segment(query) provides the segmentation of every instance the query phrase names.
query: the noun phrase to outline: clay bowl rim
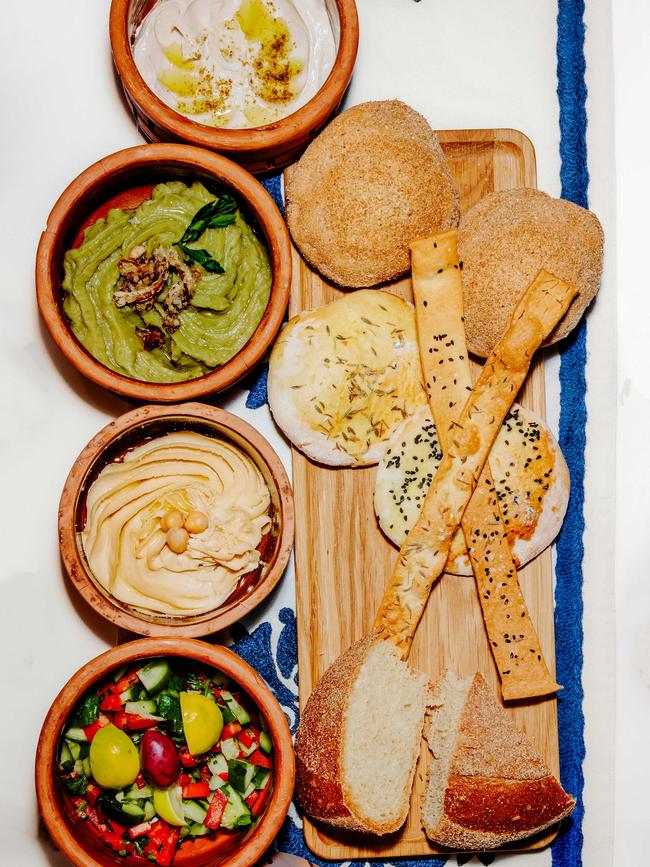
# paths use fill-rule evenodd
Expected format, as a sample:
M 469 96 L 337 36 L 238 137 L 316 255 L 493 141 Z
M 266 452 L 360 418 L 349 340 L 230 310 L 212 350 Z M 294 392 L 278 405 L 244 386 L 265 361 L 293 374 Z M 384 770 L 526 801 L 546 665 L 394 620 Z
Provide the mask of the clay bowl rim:
M 284 574 L 294 542 L 295 516 L 292 488 L 281 460 L 268 441 L 246 421 L 223 409 L 198 403 L 167 406 L 147 405 L 127 412 L 105 426 L 89 441 L 73 464 L 65 483 L 59 504 L 58 527 L 60 553 L 68 577 L 85 601 L 102 617 L 117 626 L 140 635 L 161 637 L 166 636 L 198 637 L 212 634 L 229 626 L 246 616 L 270 594 Z M 92 469 L 101 463 L 105 452 L 117 438 L 137 430 L 152 421 L 188 418 L 217 425 L 235 435 L 234 445 L 241 449 L 236 437 L 245 440 L 262 459 L 276 489 L 279 506 L 279 529 L 274 556 L 252 590 L 228 605 L 199 616 L 205 619 L 186 623 L 174 623 L 172 617 L 160 623 L 139 617 L 135 610 L 127 610 L 106 591 L 101 591 L 88 569 L 77 544 L 76 522 L 77 508 L 80 498 L 84 496 L 84 483 Z
M 59 736 L 76 702 L 92 685 L 120 666 L 153 657 L 174 656 L 191 659 L 224 672 L 242 686 L 262 712 L 271 730 L 274 744 L 274 791 L 258 826 L 231 857 L 225 856 L 222 863 L 232 867 L 249 867 L 267 850 L 280 829 L 290 805 L 295 782 L 295 759 L 290 729 L 281 706 L 259 674 L 246 662 L 226 647 L 183 637 L 143 638 L 112 648 L 87 662 L 71 676 L 53 701 L 43 723 L 38 740 L 35 761 L 35 784 L 39 812 L 53 841 L 71 863 L 80 867 L 102 867 L 101 863 L 85 850 L 83 836 L 75 837 L 65 819 L 54 771 Z M 204 864 L 215 863 L 207 848 Z
M 168 106 L 151 91 L 140 74 L 133 58 L 128 30 L 128 16 L 131 0 L 112 0 L 109 18 L 109 31 L 113 59 L 119 77 L 128 95 L 140 112 L 171 136 L 207 148 L 225 153 L 240 154 L 244 151 L 263 153 L 289 144 L 293 139 L 308 135 L 310 130 L 322 124 L 337 108 L 350 82 L 356 61 L 359 38 L 359 23 L 355 0 L 333 0 L 339 17 L 340 29 L 339 45 L 332 70 L 317 93 L 303 106 L 295 112 L 272 124 L 245 129 L 215 129 L 184 117 Z
M 289 300 L 292 267 L 291 246 L 287 226 L 272 198 L 260 183 L 245 169 L 223 156 L 191 145 L 173 143 L 140 145 L 116 152 L 96 162 L 71 181 L 53 207 L 39 242 L 36 259 L 36 293 L 41 316 L 52 338 L 65 357 L 81 374 L 95 383 L 127 398 L 148 402 L 173 403 L 193 399 L 223 390 L 235 384 L 261 361 L 280 329 Z M 99 199 L 110 199 L 110 179 L 140 170 L 144 176 L 164 163 L 174 170 L 182 169 L 190 177 L 203 173 L 235 193 L 254 217 L 263 233 L 271 261 L 273 280 L 269 300 L 261 321 L 245 346 L 225 364 L 198 378 L 177 383 L 154 383 L 141 381 L 115 372 L 93 357 L 77 340 L 70 328 L 60 303 L 62 295 L 61 284 L 62 262 L 56 263 L 58 247 L 84 222 L 84 206 L 99 192 Z M 94 209 L 88 205 L 85 217 Z

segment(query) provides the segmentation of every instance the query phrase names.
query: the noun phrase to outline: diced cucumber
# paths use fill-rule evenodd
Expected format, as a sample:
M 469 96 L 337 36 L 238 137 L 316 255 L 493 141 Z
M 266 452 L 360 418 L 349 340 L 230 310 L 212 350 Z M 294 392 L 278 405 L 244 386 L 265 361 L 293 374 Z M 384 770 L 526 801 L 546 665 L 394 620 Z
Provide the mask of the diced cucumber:
M 220 774 L 228 772 L 228 762 L 224 755 L 220 753 L 212 757 L 208 761 L 208 767 L 213 774 Z
M 195 823 L 189 826 L 188 831 L 188 836 L 196 837 L 205 836 L 211 833 L 209 828 L 202 824 Z
M 125 800 L 125 792 L 121 790 L 115 793 L 115 800 L 121 803 Z
M 144 821 L 150 821 L 156 814 L 156 813 L 152 800 L 148 800 L 143 804 L 144 812 Z
M 242 726 L 250 722 L 250 716 L 243 706 L 235 699 L 229 691 L 223 690 L 221 692 L 222 699 L 225 701 L 228 708 Z
M 74 768 L 73 769 L 75 773 L 79 776 L 85 775 L 84 772 L 83 762 L 81 759 L 77 759 L 74 764 Z
M 65 744 L 68 748 L 71 754 L 73 761 L 75 761 L 81 757 L 81 744 L 75 741 L 66 741 Z
M 234 713 L 230 709 L 227 704 L 223 703 L 219 705 L 222 714 L 224 725 L 226 725 L 232 722 L 236 722 L 237 720 Z
M 253 794 L 256 790 L 256 788 L 252 782 L 243 793 L 242 796 L 244 800 L 244 801 Z
M 125 675 L 128 667 L 126 664 L 115 671 L 112 677 L 113 682 L 116 683 Z
M 87 742 L 83 743 L 79 743 L 79 754 L 78 758 L 84 759 L 89 756 L 90 748 L 90 743 Z
M 252 816 L 250 810 L 241 797 L 232 787 L 228 785 L 222 790 L 227 797 L 228 801 L 221 820 L 221 826 L 229 830 L 233 830 L 237 828 L 248 827 L 252 822 Z
M 85 757 L 82 761 L 83 771 L 84 774 L 87 778 L 92 779 L 92 774 L 90 762 L 89 758 Z
M 155 694 L 159 692 L 167 685 L 172 673 L 169 663 L 164 659 L 152 661 L 137 671 L 137 675 L 142 684 L 151 694 Z
M 74 759 L 72 753 L 68 744 L 64 741 L 61 746 L 60 754 L 59 759 L 59 766 L 62 766 L 70 761 L 74 763 Z M 76 743 L 75 746 L 79 746 Z
M 148 786 L 144 786 L 141 788 L 134 786 L 125 793 L 125 798 L 132 801 L 135 800 L 145 800 L 153 797 L 153 789 Z
M 126 713 L 130 713 L 138 715 L 145 718 L 153 718 L 157 710 L 157 705 L 155 701 L 151 700 L 143 700 L 141 701 L 130 701 L 126 702 L 124 709 Z
M 273 746 L 272 739 L 268 731 L 262 731 L 260 734 L 260 748 L 264 753 L 269 754 L 273 751 Z
M 228 762 L 228 783 L 236 790 L 241 793 L 244 793 L 250 785 L 255 775 L 256 766 L 248 762 L 236 759 L 233 759 Z
M 238 758 L 239 754 L 239 746 L 234 738 L 229 738 L 221 741 L 221 750 L 224 757 L 228 760 Z
M 202 824 L 208 812 L 196 801 L 191 799 L 183 799 L 183 807 L 185 818 L 189 819 L 198 824 Z
M 132 801 L 128 801 L 124 800 L 121 805 L 122 812 L 131 817 L 140 819 L 144 820 L 144 809 L 138 804 Z
M 64 738 L 69 741 L 83 742 L 87 742 L 87 738 L 85 733 L 82 728 L 75 727 L 71 727 L 64 733 Z
M 120 699 L 123 703 L 129 701 L 135 700 L 136 699 L 140 689 L 139 685 L 137 683 L 132 685 L 125 690 L 120 694 Z
M 265 789 L 272 771 L 268 769 L 258 767 L 255 774 L 253 778 L 253 783 L 256 789 Z
M 223 788 L 228 783 L 220 775 L 216 774 L 210 778 L 209 782 L 209 786 L 211 791 L 215 791 L 217 789 Z

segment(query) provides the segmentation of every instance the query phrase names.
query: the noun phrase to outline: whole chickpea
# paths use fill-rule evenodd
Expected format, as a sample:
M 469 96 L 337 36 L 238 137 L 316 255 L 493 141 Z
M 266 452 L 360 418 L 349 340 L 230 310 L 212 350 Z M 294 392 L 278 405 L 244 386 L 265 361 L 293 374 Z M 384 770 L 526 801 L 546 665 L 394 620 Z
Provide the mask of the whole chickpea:
M 167 531 L 166 540 L 168 546 L 175 554 L 182 554 L 187 549 L 189 541 L 189 533 L 182 527 L 172 527 Z
M 177 510 L 170 510 L 162 516 L 161 523 L 162 529 L 166 532 L 173 528 L 180 528 L 183 526 L 184 520 L 182 513 Z
M 191 511 L 185 520 L 184 524 L 185 528 L 189 533 L 196 534 L 201 533 L 207 529 L 208 525 L 208 517 L 203 511 Z

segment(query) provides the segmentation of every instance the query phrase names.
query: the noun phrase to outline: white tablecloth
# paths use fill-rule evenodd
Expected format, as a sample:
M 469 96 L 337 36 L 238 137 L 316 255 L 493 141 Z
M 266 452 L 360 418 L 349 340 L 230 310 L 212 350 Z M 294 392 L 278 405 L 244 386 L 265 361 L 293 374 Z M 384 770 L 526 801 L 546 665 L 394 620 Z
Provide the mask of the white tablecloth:
M 100 156 L 141 142 L 115 81 L 107 38 L 108 0 L 37 0 L 3 5 L 0 54 L 3 117 L 2 160 L 0 360 L 2 364 L 2 561 L 0 566 L 3 598 L 0 738 L 4 784 L 0 788 L 0 864 L 17 865 L 61 864 L 62 860 L 38 834 L 32 778 L 34 748 L 42 719 L 58 689 L 81 664 L 114 642 L 114 630 L 93 615 L 63 580 L 56 535 L 57 505 L 63 483 L 75 456 L 102 425 L 128 408 L 125 402 L 89 385 L 65 363 L 40 326 L 32 284 L 35 249 L 51 205 L 70 180 Z M 649 712 L 649 610 L 646 574 L 649 553 L 645 523 L 650 494 L 635 456 L 645 444 L 650 396 L 641 379 L 638 358 L 647 341 L 650 299 L 634 254 L 648 244 L 632 205 L 649 175 L 638 176 L 638 115 L 647 98 L 649 78 L 640 17 L 650 24 L 644 0 L 621 0 L 616 6 L 617 116 L 620 297 L 616 303 L 613 99 L 610 8 L 608 0 L 591 0 L 587 12 L 590 202 L 605 226 L 607 241 L 606 273 L 598 300 L 589 314 L 588 411 L 585 560 L 585 707 L 587 740 L 584 865 L 634 865 L 649 841 L 642 785 L 629 803 L 635 774 L 648 780 L 647 727 L 637 721 Z M 359 62 L 346 104 L 394 96 L 412 104 L 437 128 L 514 127 L 527 133 L 536 147 L 539 187 L 559 195 L 559 132 L 555 74 L 556 4 L 550 0 L 459 0 L 444 4 L 436 0 L 358 0 L 361 22 Z M 288 464 L 288 451 L 265 410 L 245 411 L 243 393 L 236 390 L 222 403 L 255 423 L 269 437 Z M 619 487 L 615 489 L 616 313 L 621 333 L 618 450 Z M 557 356 L 548 360 L 549 414 L 557 423 Z M 614 590 L 619 610 L 618 707 L 614 700 Z M 503 858 L 509 865 L 550 865 L 550 852 Z M 618 708 L 616 854 L 614 863 L 614 716 Z M 292 601 L 294 576 L 289 571 L 274 601 Z M 614 560 L 614 511 L 618 514 L 618 551 Z

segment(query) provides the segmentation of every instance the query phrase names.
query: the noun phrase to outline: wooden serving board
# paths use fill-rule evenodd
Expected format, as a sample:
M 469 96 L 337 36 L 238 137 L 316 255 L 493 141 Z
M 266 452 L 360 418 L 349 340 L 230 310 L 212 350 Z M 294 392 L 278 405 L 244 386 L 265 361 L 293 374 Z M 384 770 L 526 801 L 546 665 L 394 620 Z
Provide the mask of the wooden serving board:
M 317 465 L 293 449 L 293 483 L 296 507 L 295 549 L 300 705 L 301 710 L 325 669 L 347 648 L 371 628 L 374 615 L 398 553 L 380 531 L 372 508 L 376 468 L 334 469 Z M 434 677 L 447 665 L 463 676 L 480 671 L 499 695 L 497 674 L 487 642 L 473 577 L 442 576 L 435 586 L 415 638 L 409 662 Z M 532 144 L 522 133 L 506 129 L 442 131 L 438 135 L 460 189 L 462 211 L 467 209 L 489 191 L 536 185 L 535 153 Z M 419 811 L 430 754 L 425 747 L 418 766 L 408 820 L 400 832 L 374 840 L 335 831 L 305 819 L 304 829 L 307 846 L 320 858 L 342 860 L 377 857 L 430 856 L 440 851 L 428 841 L 420 826 Z M 551 672 L 554 668 L 553 574 L 550 548 L 520 572 L 522 588 Z M 518 726 L 525 731 L 553 771 L 559 774 L 556 699 L 549 699 L 507 708 Z M 290 305 L 291 316 L 338 298 L 341 293 L 313 271 L 294 250 L 294 275 Z M 518 400 L 542 417 L 546 416 L 543 364 L 540 359 L 534 366 Z M 391 284 L 388 290 L 411 299 L 410 279 Z M 549 833 L 523 848 L 537 849 L 547 845 L 556 833 Z

